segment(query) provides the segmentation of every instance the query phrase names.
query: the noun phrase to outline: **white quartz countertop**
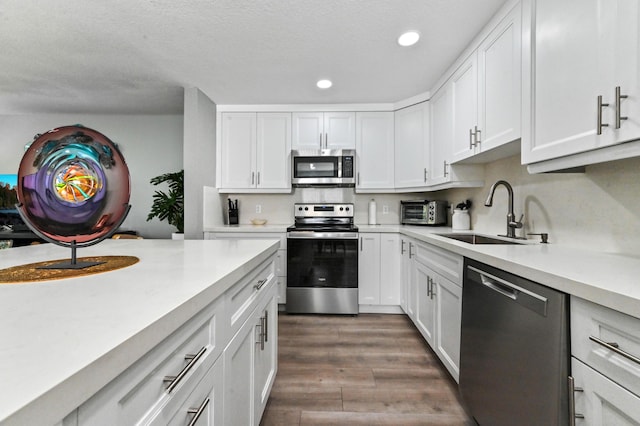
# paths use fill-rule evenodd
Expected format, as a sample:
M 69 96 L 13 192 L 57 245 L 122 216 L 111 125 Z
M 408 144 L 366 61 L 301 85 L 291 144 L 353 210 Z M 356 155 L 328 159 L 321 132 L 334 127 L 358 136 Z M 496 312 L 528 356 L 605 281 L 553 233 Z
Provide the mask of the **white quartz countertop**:
M 228 288 L 278 250 L 279 240 L 108 240 L 94 246 L 78 250 L 78 257 L 108 255 L 137 256 L 140 260 L 137 264 L 119 270 L 77 278 L 21 284 L 0 284 L 0 310 L 2 317 L 0 324 L 0 425 L 50 424 L 57 422 L 122 372 L 198 312 L 224 293 Z M 71 250 L 50 244 L 22 247 L 0 251 L 0 269 L 45 260 L 69 259 Z
M 541 244 L 538 239 L 527 240 L 527 244 L 519 245 L 473 245 L 436 235 L 453 231 L 448 227 L 438 227 L 389 224 L 374 225 L 357 224 L 360 233 L 397 233 L 429 243 L 469 258 L 477 260 L 575 296 L 580 297 L 635 317 L 640 318 L 640 256 L 616 253 L 606 253 L 554 244 Z M 215 232 L 259 232 L 259 227 L 242 225 L 233 227 L 218 227 Z M 286 225 L 273 225 L 272 232 L 286 232 Z

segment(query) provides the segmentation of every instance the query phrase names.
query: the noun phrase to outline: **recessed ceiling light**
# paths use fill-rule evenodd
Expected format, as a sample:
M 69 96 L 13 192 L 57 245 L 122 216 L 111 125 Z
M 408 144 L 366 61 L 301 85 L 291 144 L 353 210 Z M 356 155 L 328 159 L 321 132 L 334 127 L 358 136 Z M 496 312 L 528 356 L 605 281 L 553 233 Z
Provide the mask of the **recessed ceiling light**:
M 405 47 L 413 45 L 419 40 L 420 36 L 418 32 L 413 31 L 409 31 L 401 35 L 398 39 L 398 44 L 401 46 Z
M 319 80 L 317 83 L 317 87 L 321 89 L 327 89 L 331 87 L 332 86 L 332 82 L 329 80 L 323 79 L 325 80 Z

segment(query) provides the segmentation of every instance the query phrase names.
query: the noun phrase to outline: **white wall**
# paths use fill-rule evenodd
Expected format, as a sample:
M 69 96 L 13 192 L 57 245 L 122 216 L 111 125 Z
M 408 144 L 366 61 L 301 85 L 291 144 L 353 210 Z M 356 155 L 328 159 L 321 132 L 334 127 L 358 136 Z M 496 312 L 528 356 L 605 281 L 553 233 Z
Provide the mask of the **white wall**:
M 196 88 L 189 88 L 185 90 L 184 103 L 184 147 L 185 193 L 185 239 L 203 239 L 203 233 L 204 187 L 210 187 L 215 186 L 216 149 L 215 142 L 216 116 L 216 106 L 206 95 Z M 208 202 L 208 209 L 220 210 L 220 197 L 212 197 Z M 218 215 L 218 219 L 221 224 L 222 215 Z
M 131 211 L 121 228 L 138 230 L 146 238 L 168 238 L 172 231 L 172 227 L 155 219 L 150 222 L 145 221 L 152 203 L 152 195 L 156 187 L 149 184 L 149 180 L 157 175 L 182 169 L 183 159 L 183 120 L 181 115 L 94 115 L 72 114 L 33 114 L 31 115 L 0 115 L 0 147 L 2 147 L 0 158 L 0 173 L 16 174 L 24 151 L 25 145 L 32 142 L 34 135 L 45 132 L 53 128 L 68 125 L 81 124 L 102 133 L 119 146 L 129 168 L 131 179 Z

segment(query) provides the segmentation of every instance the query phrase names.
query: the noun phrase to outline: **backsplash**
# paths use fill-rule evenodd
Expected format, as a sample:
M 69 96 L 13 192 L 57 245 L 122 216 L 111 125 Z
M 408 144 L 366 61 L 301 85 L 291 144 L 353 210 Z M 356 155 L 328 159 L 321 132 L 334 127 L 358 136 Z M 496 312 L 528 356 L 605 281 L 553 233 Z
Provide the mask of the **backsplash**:
M 424 198 L 432 200 L 447 200 L 452 206 L 470 198 L 473 204 L 470 212 L 472 230 L 490 234 L 504 234 L 506 230 L 507 193 L 504 187 L 497 187 L 492 207 L 485 207 L 484 202 L 492 184 L 501 179 L 508 181 L 514 188 L 514 208 L 517 219 L 524 213 L 524 228 L 516 231 L 518 236 L 523 236 L 527 233 L 549 233 L 549 243 L 640 256 L 640 158 L 630 159 L 588 166 L 585 173 L 556 173 L 536 175 L 529 174 L 517 155 L 485 165 L 485 186 L 481 188 L 466 188 L 424 193 L 386 194 L 356 194 L 353 189 L 329 188 L 295 188 L 291 194 L 221 194 L 223 207 L 227 196 L 239 200 L 241 224 L 249 224 L 252 218 L 265 218 L 272 224 L 293 224 L 293 202 L 350 202 L 355 204 L 355 220 L 357 224 L 366 224 L 368 220 L 368 202 L 373 197 L 377 204 L 377 222 L 381 224 L 399 224 L 399 200 Z M 384 204 L 389 206 L 389 214 L 382 214 Z M 261 205 L 261 213 L 256 213 L 256 205 Z

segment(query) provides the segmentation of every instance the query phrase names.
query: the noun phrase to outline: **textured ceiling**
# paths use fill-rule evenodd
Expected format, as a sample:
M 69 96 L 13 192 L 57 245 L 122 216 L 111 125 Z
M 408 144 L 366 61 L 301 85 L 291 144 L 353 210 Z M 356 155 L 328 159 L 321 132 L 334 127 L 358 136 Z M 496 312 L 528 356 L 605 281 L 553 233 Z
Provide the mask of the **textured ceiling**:
M 428 90 L 502 4 L 505 0 L 17 0 L 0 0 L 0 114 L 39 112 L 132 113 L 177 113 L 182 111 L 183 87 L 198 87 L 218 104 L 263 104 L 395 102 Z M 397 35 L 408 29 L 418 30 L 423 35 L 418 45 L 401 49 L 396 43 Z M 314 86 L 319 78 L 330 78 L 335 84 L 330 90 L 321 91 Z

